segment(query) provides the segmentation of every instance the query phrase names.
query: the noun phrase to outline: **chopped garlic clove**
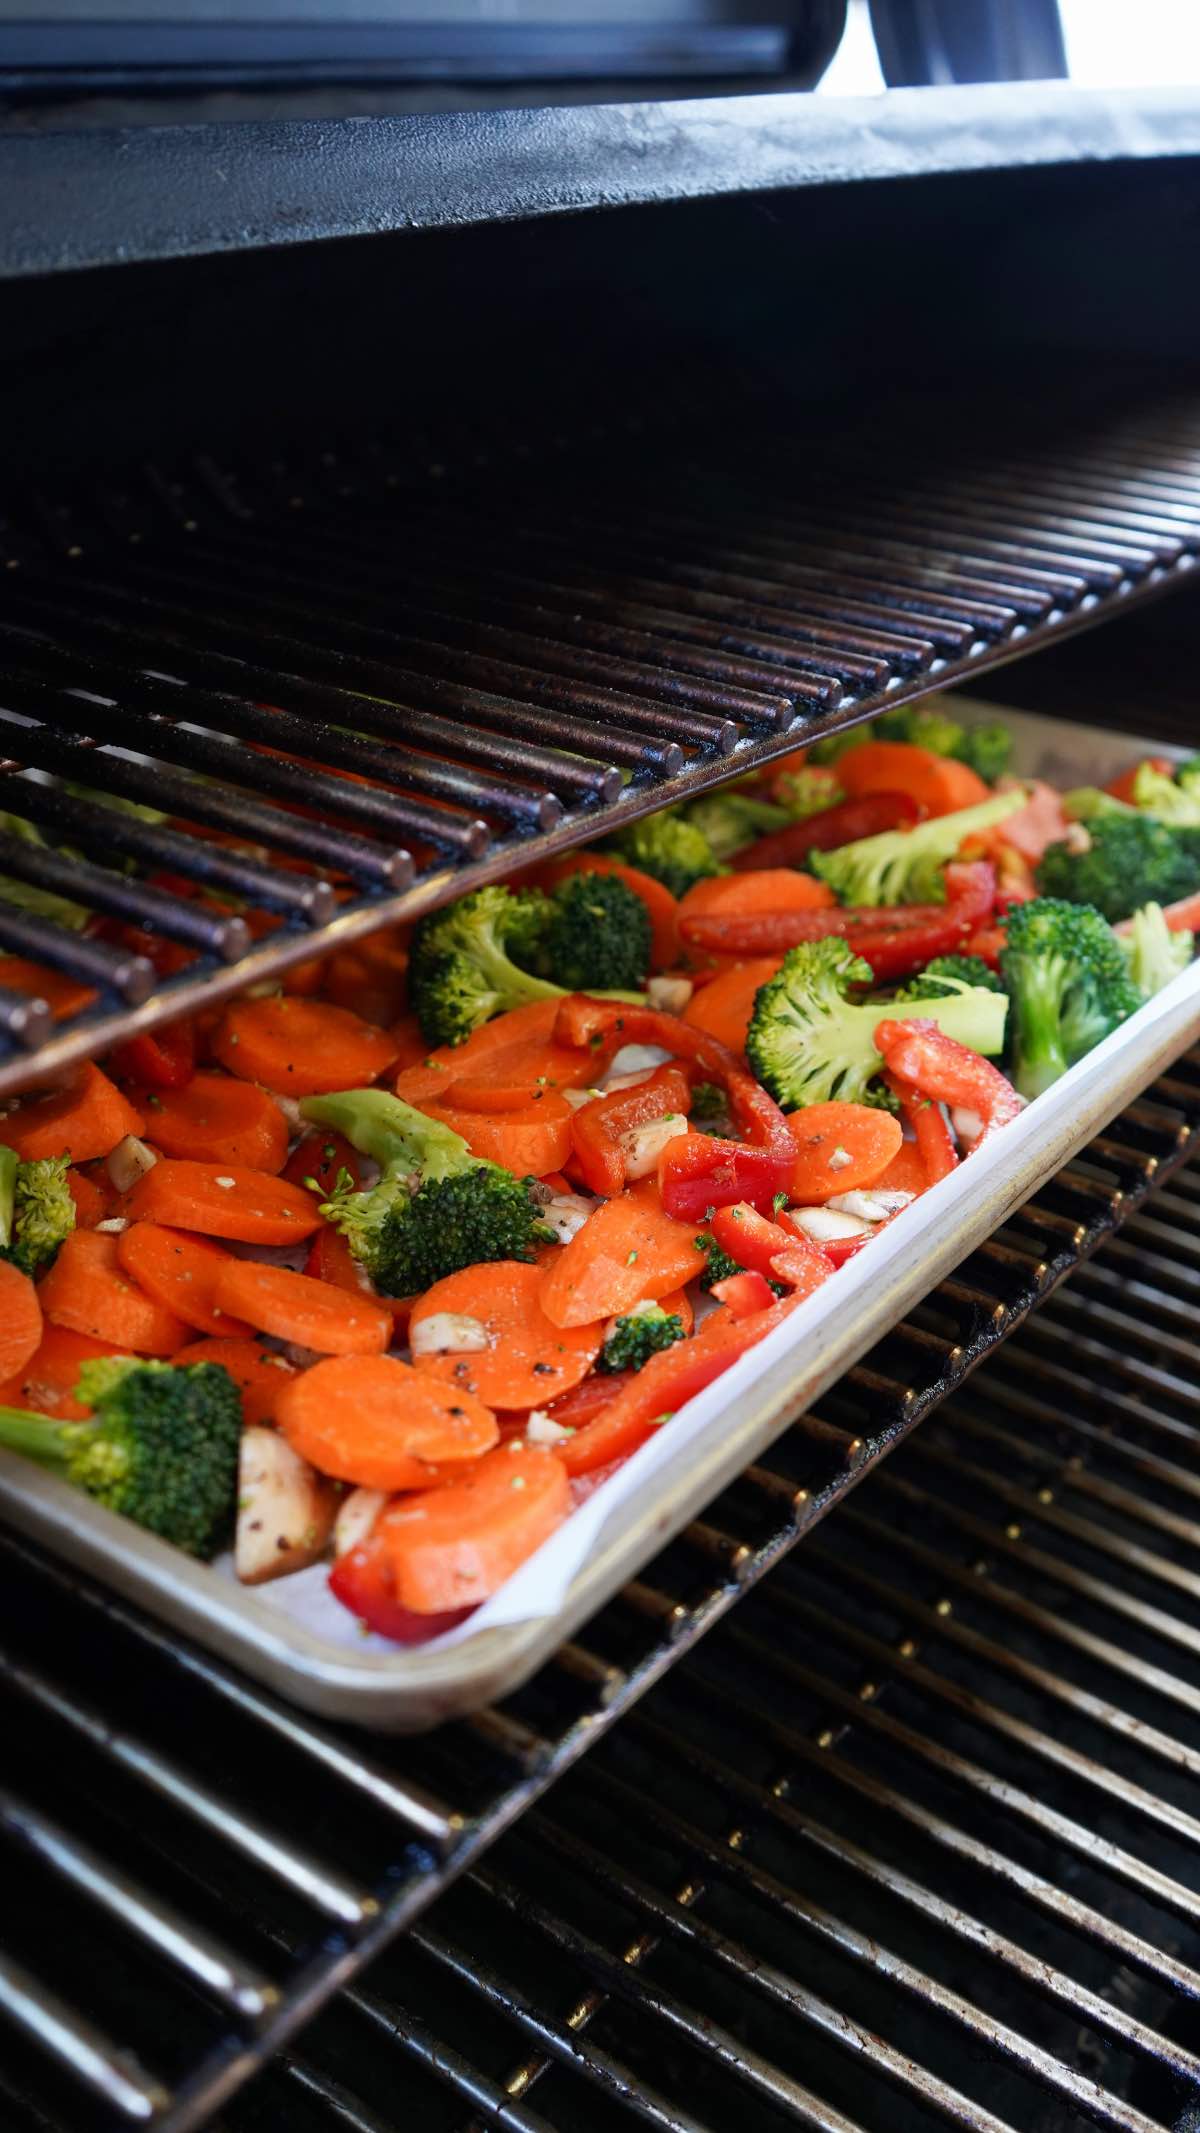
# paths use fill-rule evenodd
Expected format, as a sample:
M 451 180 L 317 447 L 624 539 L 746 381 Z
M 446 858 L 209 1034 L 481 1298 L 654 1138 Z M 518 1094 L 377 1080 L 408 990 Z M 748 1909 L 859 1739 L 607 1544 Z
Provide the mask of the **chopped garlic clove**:
M 486 1351 L 489 1346 L 488 1332 L 483 1322 L 465 1313 L 440 1311 L 414 1321 L 410 1327 L 409 1346 L 413 1357 L 430 1354 L 462 1354 Z
M 578 1195 L 556 1195 L 540 1211 L 540 1218 L 553 1232 L 559 1242 L 563 1244 L 569 1243 L 582 1227 L 594 1210 L 596 1203 Z
M 650 979 L 647 988 L 648 1005 L 654 1010 L 675 1014 L 682 1014 L 692 998 L 694 986 L 691 980 L 683 976 L 658 975 Z
M 909 1204 L 916 1195 L 900 1190 L 882 1190 L 858 1189 L 833 1197 L 825 1203 L 827 1207 L 872 1223 L 883 1221 Z
M 558 1422 L 545 1411 L 534 1409 L 528 1415 L 525 1432 L 526 1441 L 531 1444 L 552 1445 L 573 1434 L 571 1428 Z
M 965 1107 L 954 1107 L 951 1112 L 951 1122 L 956 1138 L 965 1143 L 972 1143 L 980 1137 L 983 1131 L 983 1120 L 978 1113 Z
M 648 1122 L 632 1130 L 623 1140 L 626 1179 L 636 1179 L 651 1175 L 656 1169 L 661 1152 L 671 1140 L 688 1133 L 688 1120 L 681 1112 Z
M 341 1556 L 367 1538 L 379 1513 L 388 1499 L 385 1492 L 358 1486 L 345 1497 L 338 1511 L 334 1528 L 334 1553 Z
M 131 1134 L 125 1136 L 110 1153 L 106 1160 L 106 1172 L 114 1188 L 121 1193 L 131 1191 L 140 1178 L 153 1168 L 157 1160 L 155 1152 L 136 1136 Z
M 871 1223 L 855 1216 L 827 1206 L 794 1208 L 790 1212 L 790 1219 L 813 1241 L 820 1244 L 851 1239 L 868 1235 L 872 1227 Z

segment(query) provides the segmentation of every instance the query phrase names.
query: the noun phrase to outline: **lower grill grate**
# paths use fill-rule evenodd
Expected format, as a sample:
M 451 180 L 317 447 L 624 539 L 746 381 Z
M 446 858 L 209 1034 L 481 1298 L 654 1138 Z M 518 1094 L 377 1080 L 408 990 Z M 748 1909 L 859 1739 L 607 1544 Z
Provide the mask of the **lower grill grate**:
M 44 841 L 0 823 L 0 872 L 93 913 L 99 932 L 0 903 L 0 951 L 44 961 L 91 992 L 55 1022 L 18 987 L 0 992 L 0 1092 L 205 998 L 209 1002 L 544 853 L 752 767 L 830 725 L 977 672 L 1188 576 L 1200 542 L 1200 462 L 1196 406 L 1149 401 L 1139 411 L 1057 421 L 1039 453 L 1022 417 L 1015 443 L 997 442 L 996 408 L 953 430 L 943 409 L 839 446 L 740 440 L 735 458 L 704 430 L 703 447 L 625 434 L 570 464 L 429 468 L 382 447 L 294 468 L 148 470 L 126 489 L 67 504 L 34 498 L 0 526 L 0 806 Z M 141 820 L 127 805 L 162 810 L 169 822 Z
M 187 2133 L 227 2104 L 226 2132 L 394 2125 L 398 2083 L 422 2127 L 728 2126 L 727 2109 L 756 2124 L 1028 2126 L 952 2099 L 995 2086 L 970 2053 L 999 2052 L 1014 2078 L 1065 2097 L 1075 2059 L 1060 2023 L 1114 2026 L 1080 1990 L 1106 1994 L 1118 1960 L 1139 1980 L 1149 1961 L 1115 1926 L 1158 1946 L 1138 1907 L 1152 1900 L 1190 1933 L 1191 1825 L 1184 1813 L 1199 1584 L 1186 1446 L 1198 1436 L 1185 1330 L 1200 1272 L 1200 1177 L 1178 1167 L 1200 1138 L 1200 1055 L 1182 1060 L 900 1326 L 516 1697 L 420 1741 L 372 1741 L 297 1713 L 9 1536 L 0 1545 L 6 1882 L 0 1996 L 13 2041 L 0 2057 L 5 2130 Z M 913 1444 L 681 1669 L 680 1658 L 1117 1223 L 1123 1234 Z M 243 2081 L 616 1724 L 612 1742 L 328 2016 L 320 2049 L 283 2064 L 244 2105 L 228 2102 Z M 799 1894 L 783 1872 L 810 1777 L 837 1795 L 808 1846 L 837 1887 Z M 1019 1959 L 1014 1905 L 1101 1951 L 1078 1982 L 1066 1953 Z M 896 2086 L 912 2120 L 871 2118 L 843 2064 L 845 2047 Z M 1113 2047 L 1140 2077 L 1157 2055 L 1177 2089 L 1191 2065 L 1120 2020 Z M 802 1987 L 789 1968 L 801 1928 L 831 1966 Z M 770 1842 L 729 1846 L 724 1817 L 763 1813 Z M 882 1969 L 868 1944 L 876 1899 L 898 1936 Z M 862 1863 L 842 1853 L 878 1823 L 897 1847 Z M 997 1896 L 954 1924 L 959 1875 Z M 744 1901 L 771 1914 L 765 1942 L 723 1908 Z M 868 1895 L 848 1918 L 835 1891 L 853 1873 Z M 1139 2132 L 1171 2120 L 1112 2115 L 1098 2121 Z M 1159 1992 L 1190 1990 L 1156 1957 Z M 1080 1359 L 1104 1394 L 1078 1401 Z M 759 2031 L 783 2009 L 787 2049 Z M 363 2042 L 378 2032 L 397 2041 L 398 2061 Z M 992 1973 L 1024 1998 L 993 2005 Z M 951 1953 L 934 1975 L 926 1940 Z
M 1199 1272 L 1200 1184 L 1186 1174 L 1041 1313 L 670 1675 L 457 1887 L 324 2016 L 299 2048 L 222 2118 L 228 2133 L 381 2131 L 401 2121 L 454 2133 L 501 2125 L 529 2133 L 719 2133 L 805 2127 L 827 2132 L 1194 2133 L 1200 2101 L 1200 1876 L 1200 1601 L 1195 1348 L 1179 1339 Z M 620 1623 L 619 1607 L 589 1631 L 602 1651 Z M 1129 1347 L 1124 1307 L 1137 1308 L 1141 1342 Z

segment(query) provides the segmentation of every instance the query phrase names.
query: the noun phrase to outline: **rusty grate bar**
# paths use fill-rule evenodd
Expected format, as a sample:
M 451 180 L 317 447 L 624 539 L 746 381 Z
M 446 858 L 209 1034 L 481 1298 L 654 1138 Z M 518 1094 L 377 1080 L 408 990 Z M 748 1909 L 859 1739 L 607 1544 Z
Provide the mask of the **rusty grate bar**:
M 303 2133 L 395 2124 L 397 2082 L 421 2126 L 547 2128 L 658 2126 L 682 2133 L 728 2125 L 708 2085 L 751 2127 L 799 2123 L 865 2133 L 883 2120 L 820 2069 L 886 2032 L 869 2077 L 938 2124 L 1027 2131 L 947 2063 L 925 2061 L 880 2015 L 842 2001 L 834 1973 L 804 1979 L 712 1913 L 717 1885 L 775 1912 L 863 1987 L 875 1976 L 860 1924 L 715 1829 L 687 1789 L 714 1784 L 743 1828 L 760 1815 L 797 1835 L 798 1797 L 730 1764 L 730 1741 L 755 1739 L 804 1698 L 825 1714 L 815 1731 L 788 1722 L 787 1757 L 905 1827 L 942 1858 L 1175 1994 L 1199 1968 L 1126 1919 L 934 1796 L 942 1784 L 1150 1902 L 1189 1928 L 1200 1909 L 1183 1867 L 1192 1824 L 1155 1790 L 1192 1776 L 1185 1724 L 1200 1704 L 1189 1593 L 1162 1572 L 1195 1505 L 1174 1438 L 1121 1412 L 1101 1445 L 1063 1412 L 1053 1372 L 1061 1345 L 1118 1338 L 1107 1255 L 1033 1317 L 1009 1361 L 999 1344 L 1121 1223 L 1174 1233 L 1194 1216 L 1197 1186 L 1180 1164 L 1200 1140 L 1200 1055 L 1188 1056 L 973 1257 L 512 1699 L 420 1741 L 367 1740 L 287 1707 L 11 1535 L 0 1542 L 0 1578 L 10 1630 L 0 1681 L 8 1753 L 0 1825 L 11 1889 L 3 1933 L 16 1959 L 0 2078 L 8 2125 L 103 2133 L 135 2123 L 185 2133 L 221 2110 L 225 2133 L 286 2124 Z M 1024 2081 L 1066 2098 L 1069 2071 L 1024 2009 L 1029 1994 L 1137 2061 L 1154 2056 L 1153 2009 L 1131 2025 L 1066 1955 L 1035 1964 L 1008 1917 L 981 1928 L 926 1870 L 814 1809 L 803 1843 L 956 1950 L 950 1975 L 901 1933 L 885 1975 L 916 2021 L 996 2054 Z M 349 2024 L 360 2048 L 327 2062 L 319 2037 L 235 2102 L 248 2076 L 464 1871 L 469 1877 L 325 2023 Z M 801 2065 L 705 2008 L 718 1973 L 754 2022 L 783 2010 L 806 2038 Z M 804 1549 L 795 1545 L 939 1401 L 939 1417 Z M 1173 1337 L 1179 1296 L 1144 1267 L 1139 1315 Z M 480 1875 L 472 1864 L 558 1780 L 549 1813 Z M 785 1557 L 795 1562 L 684 1666 L 678 1699 L 668 1680 L 685 1654 Z M 1139 1762 L 1118 1783 L 1100 1751 L 1055 1745 L 1067 1720 Z M 659 1773 L 641 1824 L 627 1812 L 628 1758 L 650 1755 Z M 1022 1999 L 1016 2015 L 961 1973 L 976 1957 Z M 910 1789 L 852 1748 L 860 1738 L 926 1774 Z M 906 1705 L 875 1692 L 895 1668 L 932 1714 L 923 1733 Z M 673 1710 L 717 1713 L 749 1695 L 745 1710 L 702 1741 Z M 1098 2075 L 1093 2122 L 1146 2133 L 1160 2120 L 1118 2116 Z M 566 1773 L 608 1734 L 615 1747 L 573 1794 Z M 856 1540 L 842 1608 L 828 1598 L 846 1533 Z M 1135 1426 L 1156 1492 L 1144 1505 L 1132 1484 Z M 1159 2055 L 1174 2080 L 1192 2079 L 1187 2046 L 1168 2039 Z M 392 2090 L 362 2091 L 364 2035 Z M 988 1681 L 974 1693 L 940 1667 L 941 1649 Z M 1097 1798 L 1123 1826 L 1094 1841 L 1086 1817 Z M 666 1883 L 640 1847 L 662 1841 L 680 1868 Z M 594 1835 L 612 1814 L 629 1828 L 608 1850 Z M 967 1402 L 947 1396 L 994 1349 Z M 1095 1626 L 1071 1614 L 1062 1593 L 1104 1610 Z M 568 1894 L 581 1876 L 601 1909 L 579 1912 Z M 673 2078 L 677 2059 L 701 2070 L 685 2096 Z M 1009 1709 L 1010 1694 L 1041 1699 L 1049 1716 Z M 536 1892 L 523 1881 L 531 1845 L 544 1862 Z M 1173 1848 L 1162 1866 L 1147 1851 L 1160 1834 Z M 768 1661 L 775 1687 L 750 1694 Z M 1030 1774 L 997 1774 L 1006 1755 Z
M 719 436 L 625 434 L 597 448 L 439 479 L 409 450 L 380 445 L 272 467 L 148 469 L 104 495 L 30 501 L 5 521 L 0 603 L 0 789 L 6 810 L 40 828 L 49 848 L 3 844 L 5 870 L 177 944 L 191 959 L 169 979 L 81 931 L 0 907 L 0 948 L 43 961 L 95 990 L 84 1012 L 50 1025 L 43 1005 L 0 999 L 0 1095 L 206 998 L 211 1002 L 541 856 L 761 763 L 805 738 L 1010 658 L 1187 576 L 1200 541 L 1195 412 L 1173 405 L 1075 428 L 1064 418 L 1036 456 L 1028 428 L 988 419 L 988 451 L 967 419 L 923 418 L 842 443 L 773 434 L 769 452 L 735 451 Z M 275 921 L 256 939 L 181 888 L 239 896 Z M 80 871 L 60 844 L 124 864 L 118 880 Z M 112 802 L 163 808 L 167 824 L 140 823 Z M 214 846 L 195 826 L 237 838 L 242 850 Z

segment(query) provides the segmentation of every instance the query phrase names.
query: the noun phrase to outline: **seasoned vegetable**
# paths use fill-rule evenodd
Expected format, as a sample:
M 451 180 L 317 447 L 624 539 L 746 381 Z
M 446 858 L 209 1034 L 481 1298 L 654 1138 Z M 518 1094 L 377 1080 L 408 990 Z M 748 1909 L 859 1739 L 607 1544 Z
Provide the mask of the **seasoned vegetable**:
M 1148 998 L 1161 989 L 1190 964 L 1194 953 L 1195 937 L 1190 930 L 1172 930 L 1161 906 L 1152 902 L 1135 913 L 1129 923 L 1129 932 L 1120 938 L 1133 983 Z
M 683 1321 L 679 1315 L 664 1311 L 660 1305 L 651 1303 L 636 1308 L 630 1313 L 617 1319 L 602 1348 L 596 1364 L 597 1369 L 606 1373 L 641 1369 L 651 1355 L 666 1349 L 686 1336 Z
M 1051 845 L 1036 872 L 1040 895 L 1094 906 L 1111 922 L 1123 918 L 1150 901 L 1168 905 L 1200 890 L 1200 829 L 1175 829 L 1149 815 L 1120 811 L 1095 817 L 1087 826 L 1086 837 Z
M 679 814 L 668 810 L 630 824 L 616 839 L 614 850 L 627 862 L 660 882 L 678 899 L 696 882 L 721 873 L 721 864 L 702 830 Z
M 813 870 L 830 885 L 844 904 L 873 906 L 942 901 L 946 892 L 941 868 L 955 857 L 964 842 L 991 829 L 1023 805 L 1022 791 L 994 795 L 979 804 L 936 817 L 909 830 L 889 831 L 813 856 Z
M 1057 899 L 1041 898 L 1013 908 L 1000 967 L 1014 1004 L 1013 1077 L 1017 1088 L 1025 1097 L 1037 1096 L 1140 1005 L 1143 996 L 1131 978 L 1120 944 L 1098 909 Z
M 90 1422 L 56 1422 L 16 1409 L 0 1409 L 0 1443 L 53 1469 L 105 1505 L 192 1554 L 211 1558 L 233 1526 L 242 1417 L 238 1391 L 225 1369 L 209 1363 L 182 1368 L 116 1356 L 83 1363 L 77 1396 L 94 1411 Z
M 12 1149 L 0 1144 L 0 1259 L 8 1260 L 31 1278 L 40 1275 L 51 1265 L 65 1237 L 75 1228 L 76 1219 L 75 1203 L 68 1180 L 69 1161 L 66 1155 L 23 1163 Z
M 638 990 L 645 982 L 651 959 L 652 934 L 649 911 L 638 895 L 617 876 L 576 873 L 563 880 L 550 894 L 547 921 L 541 941 L 538 967 L 548 977 L 568 991 L 597 991 Z

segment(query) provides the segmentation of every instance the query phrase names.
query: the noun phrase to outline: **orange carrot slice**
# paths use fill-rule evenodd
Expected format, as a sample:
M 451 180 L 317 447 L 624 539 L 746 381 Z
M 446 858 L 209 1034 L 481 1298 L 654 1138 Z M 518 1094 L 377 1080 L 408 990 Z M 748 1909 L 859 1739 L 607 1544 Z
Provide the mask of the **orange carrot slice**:
M 743 1051 L 758 989 L 778 971 L 782 957 L 768 956 L 735 961 L 731 968 L 719 973 L 692 996 L 681 1018 L 691 1026 L 704 1030 L 738 1054 Z
M 315 1195 L 259 1170 L 163 1158 L 144 1174 L 125 1199 L 124 1210 L 132 1220 L 147 1220 L 218 1237 L 270 1245 L 286 1245 L 312 1234 L 322 1223 Z
M 246 1426 L 274 1422 L 280 1397 L 297 1372 L 282 1354 L 266 1349 L 250 1338 L 222 1338 L 198 1340 L 176 1352 L 171 1361 L 179 1368 L 194 1363 L 213 1363 L 224 1367 L 233 1379 L 241 1395 L 243 1419 Z
M 544 1277 L 538 1266 L 504 1261 L 468 1268 L 434 1284 L 412 1309 L 410 1338 L 441 1313 L 468 1317 L 484 1327 L 487 1349 L 413 1355 L 417 1370 L 475 1394 L 489 1407 L 513 1410 L 542 1407 L 585 1377 L 600 1350 L 603 1329 L 599 1323 L 562 1329 L 546 1316 L 538 1300 Z
M 299 1097 L 375 1082 L 391 1063 L 395 1053 L 388 1032 L 366 1022 L 347 1009 L 293 994 L 238 1001 L 226 1010 L 211 1042 L 214 1055 L 230 1073 L 283 1094 Z
M 381 1353 L 389 1346 L 394 1331 L 391 1311 L 363 1293 L 354 1294 L 307 1275 L 253 1261 L 229 1257 L 217 1272 L 214 1291 L 216 1306 L 261 1331 L 326 1355 L 356 1355 Z
M 81 1362 L 121 1352 L 108 1343 L 56 1325 L 46 1324 L 38 1347 L 24 1367 L 0 1386 L 0 1405 L 17 1406 L 65 1420 L 84 1420 L 92 1411 L 74 1397 Z
M 572 1110 L 560 1093 L 547 1089 L 534 1101 L 490 1112 L 471 1110 L 427 1099 L 421 1107 L 432 1118 L 442 1121 L 465 1140 L 473 1153 L 498 1164 L 519 1176 L 542 1176 L 561 1167 L 570 1154 Z
M 914 744 L 873 739 L 847 751 L 837 762 L 838 781 L 849 799 L 877 791 L 907 792 L 928 816 L 940 816 L 988 799 L 990 789 L 971 767 Z
M 115 1194 L 111 1191 L 107 1194 L 95 1180 L 82 1171 L 73 1167 L 68 1170 L 67 1181 L 75 1207 L 76 1227 L 93 1228 L 108 1215 Z
M 539 1299 L 544 1313 L 559 1327 L 575 1327 L 628 1312 L 635 1303 L 668 1294 L 702 1271 L 694 1226 L 674 1220 L 663 1211 L 654 1181 L 647 1180 L 601 1204 L 566 1246 L 561 1248 L 544 1277 Z
M 43 1332 L 43 1308 L 33 1282 L 10 1262 L 0 1260 L 0 1378 L 7 1379 L 23 1371 L 39 1347 Z
M 76 1164 L 108 1155 L 127 1134 L 142 1135 L 145 1130 L 144 1118 L 100 1069 L 89 1062 L 66 1087 L 30 1096 L 0 1120 L 0 1141 L 13 1148 L 22 1160 L 36 1160 L 68 1153 Z
M 216 1301 L 217 1276 L 231 1256 L 207 1238 L 147 1222 L 134 1223 L 117 1237 L 117 1263 L 142 1290 L 195 1330 L 217 1336 L 238 1337 L 249 1333 L 249 1325 L 221 1310 Z
M 929 1180 L 920 1151 L 915 1142 L 904 1140 L 887 1167 L 873 1182 L 881 1190 L 906 1191 L 918 1196 L 928 1188 Z
M 390 1491 L 425 1487 L 432 1469 L 475 1461 L 492 1448 L 499 1434 L 491 1411 L 471 1394 L 443 1385 L 391 1356 L 331 1357 L 299 1375 L 286 1389 L 277 1409 L 278 1425 L 294 1449 L 320 1472 L 356 1485 Z
M 95 990 L 64 973 L 60 973 L 29 959 L 13 955 L 0 956 L 0 988 L 26 996 L 45 1000 L 55 1021 L 66 1019 L 82 1012 L 96 1000 Z
M 789 868 L 772 868 L 705 879 L 694 884 L 680 901 L 679 912 L 681 925 L 693 916 L 718 914 L 742 916 L 767 912 L 830 908 L 837 900 L 828 885 L 812 876 Z
M 553 997 L 507 1012 L 479 1028 L 461 1046 L 426 1049 L 420 1062 L 400 1071 L 394 1084 L 397 1095 L 422 1108 L 426 1099 L 444 1100 L 454 1079 L 492 1074 L 500 1054 L 509 1054 L 504 1063 L 505 1080 L 535 1082 L 543 1074 L 549 1087 L 585 1086 L 602 1070 L 608 1055 L 604 1052 L 558 1045 L 553 1036 L 559 1004 Z
M 118 1350 L 145 1356 L 170 1357 L 187 1342 L 190 1330 L 176 1313 L 141 1289 L 119 1265 L 116 1234 L 76 1229 L 64 1240 L 54 1264 L 41 1282 L 39 1292 L 45 1316 L 52 1323 L 112 1344 Z
M 274 1174 L 281 1170 L 288 1154 L 288 1125 L 275 1099 L 262 1087 L 221 1074 L 200 1072 L 184 1087 L 164 1090 L 147 1099 L 147 1129 L 159 1149 L 168 1157 L 239 1165 Z
M 788 1184 L 793 1201 L 817 1205 L 838 1194 L 875 1183 L 897 1155 L 904 1141 L 901 1122 L 889 1112 L 847 1102 L 832 1101 L 808 1106 L 788 1114 L 788 1126 L 798 1152 Z
M 552 1454 L 514 1439 L 476 1462 L 461 1480 L 388 1507 L 376 1528 L 385 1536 L 398 1602 L 415 1612 L 433 1614 L 478 1603 L 489 1597 L 562 1523 L 572 1506 L 565 1468 Z

